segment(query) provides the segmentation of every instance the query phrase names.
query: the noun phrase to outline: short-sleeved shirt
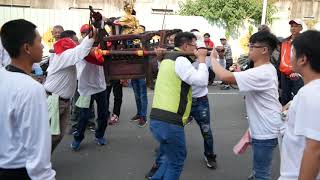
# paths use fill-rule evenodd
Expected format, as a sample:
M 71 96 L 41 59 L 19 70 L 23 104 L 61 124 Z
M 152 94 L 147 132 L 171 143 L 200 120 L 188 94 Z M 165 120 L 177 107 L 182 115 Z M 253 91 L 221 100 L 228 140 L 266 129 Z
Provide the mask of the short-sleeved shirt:
M 235 78 L 240 91 L 245 94 L 245 101 L 247 113 L 249 120 L 249 127 L 252 138 L 261 140 L 272 139 L 277 138 L 284 125 L 281 119 L 281 114 L 282 107 L 279 101 L 278 85 L 278 81 L 276 69 L 275 70 L 274 66 L 270 63 L 244 71 L 240 72 L 234 72 Z
M 320 80 L 315 80 L 302 87 L 294 98 L 290 106 L 288 114 L 288 121 L 283 139 L 281 157 L 281 165 L 280 172 L 281 176 L 278 180 L 296 180 L 299 176 L 300 168 L 304 150 L 305 148 L 306 138 L 312 139 L 320 142 L 320 124 L 318 116 L 319 116 L 320 98 L 319 90 L 320 88 Z M 317 180 L 319 180 L 320 176 L 318 174 Z

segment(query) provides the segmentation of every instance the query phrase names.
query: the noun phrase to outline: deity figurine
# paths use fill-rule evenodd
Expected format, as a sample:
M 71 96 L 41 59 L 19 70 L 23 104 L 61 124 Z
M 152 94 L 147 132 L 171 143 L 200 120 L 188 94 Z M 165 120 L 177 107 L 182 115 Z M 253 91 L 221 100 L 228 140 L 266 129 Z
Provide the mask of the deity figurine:
M 133 14 L 134 8 L 133 10 L 133 5 L 130 3 L 125 1 L 124 3 L 124 7 L 125 15 L 120 18 L 115 24 L 122 26 L 122 33 L 120 34 L 136 34 L 143 33 L 143 29 L 140 27 L 139 22 L 135 16 L 135 11 Z

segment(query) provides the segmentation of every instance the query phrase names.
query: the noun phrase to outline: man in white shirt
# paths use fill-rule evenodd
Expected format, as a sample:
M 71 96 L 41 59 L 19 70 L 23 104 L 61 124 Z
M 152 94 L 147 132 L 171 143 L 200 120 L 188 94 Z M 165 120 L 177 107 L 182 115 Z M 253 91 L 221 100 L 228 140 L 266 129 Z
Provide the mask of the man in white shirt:
M 225 51 L 223 46 L 218 46 L 217 45 L 216 50 L 218 54 L 218 61 L 220 65 L 224 68 L 226 68 L 226 62 L 224 54 Z M 211 66 L 211 61 L 210 64 Z
M 284 134 L 281 152 L 281 161 L 280 176 L 279 180 L 319 180 L 320 178 L 319 172 L 320 168 L 320 125 L 318 117 L 319 117 L 320 97 L 319 91 L 320 87 L 320 54 L 319 50 L 320 42 L 320 32 L 316 31 L 307 31 L 303 33 L 293 41 L 292 57 L 291 62 L 293 67 L 293 71 L 300 74 L 305 84 L 299 91 L 292 101 L 289 108 L 287 126 Z
M 79 117 L 77 125 L 77 130 L 74 134 L 74 140 L 71 144 L 71 148 L 76 151 L 80 149 L 80 144 L 84 138 L 84 134 L 90 118 L 93 107 L 94 100 L 97 104 L 97 109 L 98 117 L 96 121 L 97 123 L 97 127 L 95 130 L 95 140 L 97 144 L 102 146 L 106 144 L 106 139 L 104 136 L 108 123 L 107 120 L 109 116 L 109 112 L 108 109 L 109 105 L 109 101 L 107 97 L 106 86 L 104 71 L 102 64 L 92 64 L 84 60 L 78 63 L 77 66 L 78 90 L 80 96 L 79 97 L 75 105 L 79 108 Z M 95 58 L 91 56 L 90 58 Z
M 277 139 L 279 135 L 279 131 L 282 130 L 283 126 L 280 115 L 282 106 L 278 100 L 279 95 L 278 92 L 278 81 L 276 69 L 274 67 L 270 62 L 271 55 L 277 45 L 277 40 L 275 36 L 268 32 L 259 32 L 254 34 L 250 37 L 249 52 L 249 58 L 254 62 L 254 68 L 245 71 L 232 73 L 224 69 L 216 60 L 217 54 L 214 50 L 211 59 L 214 71 L 219 78 L 225 82 L 238 85 L 240 92 L 245 93 L 245 100 L 249 121 L 249 128 L 252 139 L 253 155 L 253 175 L 256 180 L 271 180 L 271 163 L 274 149 L 278 143 Z
M 187 122 L 190 113 L 192 100 L 192 94 L 191 85 L 206 86 L 208 82 L 208 69 L 205 63 L 205 58 L 207 54 L 207 49 L 199 49 L 197 52 L 196 37 L 194 34 L 187 32 L 182 33 L 178 33 L 175 38 L 175 51 L 194 51 L 199 60 L 199 68 L 195 69 L 191 64 L 192 60 L 188 57 L 176 55 L 166 55 L 161 62 L 159 71 L 155 87 L 153 103 L 150 115 L 150 129 L 154 137 L 160 144 L 156 162 L 157 162 L 158 168 L 155 174 L 150 179 L 179 179 L 181 173 L 184 165 L 184 161 L 186 157 L 186 147 L 184 130 L 184 126 Z
M 195 120 L 199 126 L 204 142 L 204 158 L 207 167 L 212 169 L 216 169 L 217 164 L 216 161 L 216 155 L 214 152 L 214 141 L 211 128 L 210 117 L 210 111 L 209 102 L 207 94 L 208 94 L 208 90 L 207 85 L 200 86 L 194 85 L 192 87 L 192 106 L 190 114 Z M 212 69 L 210 58 L 209 56 L 205 58 L 205 63 L 208 67 Z M 194 66 L 197 70 L 199 66 L 199 62 L 197 59 L 196 62 L 192 63 L 193 67 Z
M 58 124 L 58 130 L 52 133 L 52 152 L 62 139 L 65 133 L 67 126 L 70 114 L 70 100 L 75 92 L 77 83 L 76 64 L 84 59 L 89 53 L 96 37 L 95 29 L 92 38 L 87 37 L 77 46 L 78 40 L 75 32 L 69 30 L 62 32 L 59 40 L 54 44 L 55 56 L 50 61 L 49 66 L 47 70 L 48 74 L 44 86 L 49 96 L 59 96 L 58 109 L 59 116 L 57 121 L 59 122 L 53 122 L 53 117 L 55 117 L 55 112 L 49 112 L 51 120 L 51 127 L 53 124 Z
M 26 179 L 41 180 L 55 180 L 55 171 L 52 169 L 50 160 L 51 156 L 51 136 L 49 130 L 48 110 L 45 91 L 42 85 L 37 82 L 30 76 L 33 63 L 37 63 L 41 60 L 43 47 L 41 43 L 41 38 L 34 24 L 25 20 L 20 19 L 7 22 L 2 26 L 1 35 L 1 40 L 5 49 L 8 51 L 12 60 L 11 64 L 7 66 L 7 70 L 0 68 L 0 75 L 0 126 L 2 129 L 0 132 L 0 179 L 9 180 L 22 180 Z

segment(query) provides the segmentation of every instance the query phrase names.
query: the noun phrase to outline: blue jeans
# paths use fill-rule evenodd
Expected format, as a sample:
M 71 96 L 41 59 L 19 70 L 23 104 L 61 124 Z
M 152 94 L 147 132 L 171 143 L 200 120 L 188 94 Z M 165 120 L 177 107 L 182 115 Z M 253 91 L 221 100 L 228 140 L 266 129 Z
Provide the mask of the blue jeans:
M 191 111 L 190 116 L 194 117 L 194 118 L 199 126 L 201 131 L 204 142 L 204 155 L 207 156 L 214 155 L 214 142 L 210 124 L 210 113 L 209 102 L 207 97 L 203 97 L 205 98 L 193 98 L 192 103 L 192 107 Z
M 146 118 L 147 112 L 148 101 L 147 96 L 147 90 L 146 83 L 145 79 L 132 79 L 131 82 L 135 97 L 137 109 L 137 114 L 138 116 Z
M 255 179 L 256 180 L 271 180 L 271 169 L 273 154 L 273 152 L 278 143 L 278 139 L 274 139 L 262 140 L 252 139 L 253 157 L 253 171 Z
M 179 178 L 183 169 L 184 164 L 187 154 L 184 129 L 183 127 L 165 122 L 152 119 L 150 122 L 150 129 L 155 139 L 159 142 L 160 146 L 157 154 L 157 158 L 156 162 L 161 164 L 157 164 L 159 168 L 151 179 L 154 180 L 179 180 Z
M 104 137 L 105 131 L 107 127 L 107 117 L 109 116 L 109 112 L 108 109 L 109 103 L 107 99 L 107 95 L 106 90 L 99 93 L 95 94 L 91 96 L 90 107 L 88 108 L 80 108 L 79 122 L 78 123 L 77 131 L 74 135 L 74 139 L 77 141 L 81 141 L 84 139 L 84 135 L 86 127 L 90 117 L 91 112 L 91 108 L 93 108 L 93 104 L 94 100 L 96 101 L 97 105 L 98 116 L 97 121 L 98 124 L 95 132 L 95 136 L 96 138 L 100 138 Z

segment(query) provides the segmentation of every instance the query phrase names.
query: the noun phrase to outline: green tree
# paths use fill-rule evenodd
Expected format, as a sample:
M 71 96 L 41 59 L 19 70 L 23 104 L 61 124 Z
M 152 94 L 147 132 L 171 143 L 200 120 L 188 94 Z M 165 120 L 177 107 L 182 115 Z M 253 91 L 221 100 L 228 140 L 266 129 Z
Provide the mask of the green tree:
M 234 35 L 238 35 L 238 28 L 246 21 L 258 25 L 261 21 L 262 12 L 263 4 L 263 0 L 187 0 L 184 2 L 179 2 L 180 9 L 179 14 L 182 15 L 198 16 L 202 16 L 208 20 L 209 22 L 214 23 L 225 28 L 226 30 L 226 36 Z M 267 22 L 270 23 L 272 22 L 272 15 L 278 10 L 272 5 L 272 1 L 268 4 L 267 13 Z

